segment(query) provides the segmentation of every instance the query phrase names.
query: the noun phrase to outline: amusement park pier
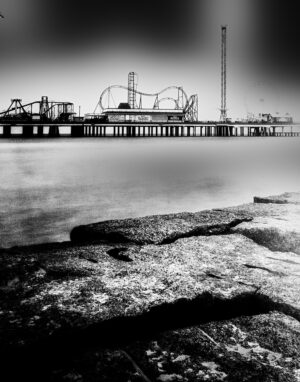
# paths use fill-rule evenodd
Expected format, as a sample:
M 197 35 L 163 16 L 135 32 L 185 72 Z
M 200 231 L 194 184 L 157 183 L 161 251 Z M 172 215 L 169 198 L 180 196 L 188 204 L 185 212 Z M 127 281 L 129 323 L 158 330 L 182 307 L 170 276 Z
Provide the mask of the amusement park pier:
M 209 121 L 198 120 L 198 98 L 197 94 L 188 95 L 182 86 L 170 86 L 155 93 L 149 93 L 138 90 L 138 75 L 134 72 L 128 73 L 128 85 L 111 85 L 102 92 L 93 113 L 88 113 L 83 117 L 75 115 L 73 103 L 68 101 L 52 101 L 46 96 L 42 96 L 41 99 L 24 104 L 20 98 L 12 99 L 10 105 L 4 111 L 0 112 L 0 138 L 9 138 L 15 136 L 30 137 L 58 137 L 62 136 L 79 137 L 204 137 L 273 136 L 300 136 L 300 123 L 295 123 L 292 117 L 287 114 L 283 116 L 274 116 L 269 113 L 262 113 L 258 116 L 234 121 L 227 117 L 227 26 L 221 26 L 221 103 L 219 120 Z M 125 96 L 117 105 L 113 93 L 127 92 Z

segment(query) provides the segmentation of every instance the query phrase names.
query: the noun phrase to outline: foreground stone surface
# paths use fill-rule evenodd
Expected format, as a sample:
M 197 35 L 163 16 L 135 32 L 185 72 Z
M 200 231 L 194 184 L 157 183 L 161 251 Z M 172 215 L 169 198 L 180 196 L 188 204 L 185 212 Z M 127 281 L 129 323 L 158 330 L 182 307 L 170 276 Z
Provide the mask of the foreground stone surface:
M 299 381 L 300 364 L 299 360 L 300 342 L 300 332 L 299 321 L 278 312 L 251 316 L 243 316 L 233 319 L 222 321 L 212 321 L 204 324 L 152 334 L 146 338 L 142 338 L 119 344 L 113 347 L 104 348 L 98 344 L 84 349 L 78 348 L 76 353 L 64 355 L 60 361 L 52 364 L 50 368 L 43 368 L 38 380 L 91 382 L 102 381 L 176 381 L 229 381 L 294 382 Z
M 290 251 L 300 254 L 300 204 L 296 201 L 300 200 L 300 193 L 288 193 L 277 197 L 279 201 L 287 201 L 283 203 L 271 203 L 272 199 L 277 200 L 275 196 L 269 198 L 267 203 L 252 203 L 230 208 L 207 211 L 203 211 L 196 213 L 187 213 L 151 216 L 138 219 L 129 219 L 101 222 L 74 228 L 71 233 L 71 238 L 74 242 L 79 241 L 94 241 L 146 244 L 159 244 L 170 243 L 180 238 L 194 236 L 220 234 L 226 234 L 230 232 L 240 233 L 252 239 L 259 244 L 275 251 Z
M 168 309 L 176 312 L 177 308 L 175 303 L 183 299 L 192 305 L 179 303 L 178 309 L 197 309 L 198 319 L 208 319 L 215 315 L 219 318 L 226 317 L 226 312 L 221 310 L 228 308 L 233 315 L 235 311 L 244 309 L 243 300 L 248 301 L 250 311 L 265 310 L 279 308 L 295 317 L 299 317 L 300 265 L 300 257 L 292 253 L 276 253 L 256 244 L 251 240 L 241 235 L 234 235 L 184 238 L 168 245 L 121 248 L 126 254 L 126 261 L 111 257 L 112 247 L 101 245 L 72 247 L 28 254 L 24 253 L 2 253 L 0 266 L 2 283 L 1 292 L 1 331 L 0 346 L 21 346 L 37 341 L 64 330 L 84 329 L 93 324 L 100 324 L 115 318 L 136 317 L 144 314 L 145 323 L 164 314 L 168 318 Z M 160 312 L 154 309 L 164 305 L 164 309 Z
M 252 204 L 248 204 L 228 209 L 229 211 L 242 213 L 252 217 L 252 221 L 244 222 L 232 228 L 232 232 L 240 233 L 252 239 L 259 244 L 265 246 L 274 251 L 291 251 L 300 254 L 300 205 L 286 204 L 281 204 L 256 203 Z
M 80 359 L 76 358 L 72 359 L 69 366 L 52 372 L 54 379 L 86 381 L 97 381 L 101 374 L 101 381 L 145 381 L 142 374 L 152 381 L 258 381 L 262 382 L 271 381 L 298 381 L 300 373 L 300 323 L 296 320 L 277 311 L 272 313 L 248 317 L 244 316 L 229 320 L 212 322 L 205 324 L 155 334 L 149 339 L 138 340 L 127 344 L 115 349 L 104 349 L 97 348 L 86 352 Z
M 2 362 L 1 377 L 8 371 L 7 381 L 29 380 L 34 381 L 145 381 L 266 381 L 299 382 L 300 321 L 300 206 L 295 202 L 298 196 L 289 194 L 285 203 L 253 203 L 227 209 L 157 216 L 104 222 L 75 228 L 71 235 L 73 242 L 57 243 L 0 250 L 0 358 Z
M 102 240 L 108 242 L 130 242 L 138 244 L 162 244 L 172 242 L 179 238 L 193 236 L 219 234 L 227 233 L 232 227 L 242 222 L 252 220 L 248 215 L 237 211 L 234 212 L 222 210 L 213 210 L 209 211 L 203 211 L 195 213 L 187 213 L 189 212 L 174 214 L 149 216 L 141 218 L 105 221 L 88 225 L 75 227 L 71 233 L 71 241 L 85 241 Z
M 157 342 L 151 342 L 149 348 L 156 352 L 152 354 L 145 350 L 150 364 L 157 368 L 156 380 L 161 381 L 168 380 L 183 381 L 299 381 L 300 361 L 298 356 L 300 348 L 300 325 L 298 321 L 279 313 L 270 313 L 272 314 L 259 315 L 251 317 L 240 317 L 235 319 L 218 322 L 211 322 L 204 325 L 183 329 L 167 333 L 157 338 Z M 135 355 L 138 360 L 138 355 L 136 351 Z
M 293 204 L 300 204 L 300 193 L 295 192 L 287 193 L 289 192 L 279 195 L 270 196 L 264 197 L 254 197 L 254 203 L 267 203 L 284 204 L 288 204 L 286 203 Z

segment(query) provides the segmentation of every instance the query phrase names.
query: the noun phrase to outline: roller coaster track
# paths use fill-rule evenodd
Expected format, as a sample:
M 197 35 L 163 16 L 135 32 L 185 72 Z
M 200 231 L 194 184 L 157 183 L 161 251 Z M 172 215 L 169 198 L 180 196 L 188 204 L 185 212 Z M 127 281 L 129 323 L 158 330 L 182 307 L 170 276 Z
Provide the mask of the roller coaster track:
M 175 99 L 171 97 L 166 97 L 159 99 L 156 104 L 157 108 L 161 102 L 165 101 L 169 101 L 169 100 L 174 102 L 175 106 L 175 109 L 179 109 L 179 105 L 178 100 Z
M 13 101 L 11 104 L 5 111 L 0 112 L 0 117 L 5 116 L 11 113 L 15 113 L 17 108 L 18 113 L 19 112 L 23 111 L 25 115 L 26 114 L 31 114 L 30 112 L 25 109 L 25 108 L 29 107 L 33 108 L 33 105 L 40 105 L 42 101 L 36 101 L 29 103 L 23 105 L 20 101 L 17 107 L 13 106 Z M 69 102 L 50 101 L 50 106 L 42 113 L 46 115 L 56 107 L 62 105 L 73 105 L 71 104 L 73 103 Z
M 184 109 L 188 106 L 189 100 L 187 95 L 183 88 L 175 86 L 170 86 L 165 88 L 159 92 L 155 93 L 148 93 L 142 92 L 138 90 L 135 90 L 135 93 L 144 96 L 148 96 L 157 97 L 168 90 L 175 89 L 181 92 L 185 99 L 185 102 Z M 131 90 L 127 87 L 122 85 L 113 85 L 108 87 L 102 92 L 100 96 L 99 101 L 96 107 L 97 108 L 98 104 L 103 111 L 105 108 L 103 104 L 103 99 L 105 94 L 109 92 L 112 89 L 117 88 L 127 90 Z M 178 105 L 178 101 L 174 98 L 170 97 L 166 97 L 162 99 L 159 102 L 167 98 L 167 99 L 171 99 L 175 101 L 175 105 Z

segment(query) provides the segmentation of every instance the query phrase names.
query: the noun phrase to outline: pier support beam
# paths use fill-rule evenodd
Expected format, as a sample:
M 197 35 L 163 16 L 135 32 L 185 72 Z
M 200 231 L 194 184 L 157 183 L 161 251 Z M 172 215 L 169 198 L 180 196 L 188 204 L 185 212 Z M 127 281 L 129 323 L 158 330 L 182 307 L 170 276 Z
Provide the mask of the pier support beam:
M 60 133 L 59 135 L 59 126 L 57 125 L 53 126 L 49 126 L 49 137 L 59 137 Z
M 43 137 L 44 129 L 44 127 L 42 126 L 37 126 L 37 136 L 39 137 Z
M 11 125 L 6 125 L 4 126 L 3 127 L 3 137 L 8 138 L 6 137 L 11 137 Z
M 22 130 L 22 136 L 28 138 L 34 137 L 33 136 L 33 125 L 23 125 Z
M 84 125 L 78 125 L 76 126 L 71 126 L 71 136 L 74 137 L 83 137 L 84 135 Z M 39 131 L 38 132 L 39 134 Z

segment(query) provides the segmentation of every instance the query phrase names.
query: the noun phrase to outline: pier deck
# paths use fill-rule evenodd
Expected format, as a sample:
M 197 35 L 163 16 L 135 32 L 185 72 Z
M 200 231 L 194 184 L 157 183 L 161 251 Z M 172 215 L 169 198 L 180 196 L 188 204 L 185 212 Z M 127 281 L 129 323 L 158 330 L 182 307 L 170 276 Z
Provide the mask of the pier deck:
M 61 136 L 80 137 L 236 137 L 243 136 L 252 137 L 256 136 L 269 137 L 293 137 L 300 136 L 300 123 L 288 124 L 226 123 L 210 122 L 176 123 L 108 123 L 71 122 L 63 123 L 33 123 L 0 123 L 0 138 L 6 138 L 19 136 L 26 137 L 57 137 Z

